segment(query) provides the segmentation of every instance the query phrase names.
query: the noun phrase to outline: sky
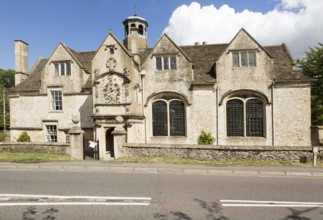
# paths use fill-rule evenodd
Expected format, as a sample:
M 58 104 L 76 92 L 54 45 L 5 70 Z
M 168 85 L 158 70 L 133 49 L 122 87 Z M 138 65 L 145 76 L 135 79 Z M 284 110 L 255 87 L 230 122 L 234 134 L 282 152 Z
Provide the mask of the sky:
M 96 51 L 110 30 L 115 34 L 122 43 L 124 36 L 124 30 L 122 22 L 128 17 L 135 14 L 146 19 L 149 25 L 148 30 L 148 39 L 149 47 L 154 47 L 163 33 L 168 34 L 177 45 L 188 45 L 205 41 L 209 44 L 224 43 L 229 43 L 238 31 L 242 28 L 246 29 L 260 44 L 265 46 L 287 44 L 294 58 L 302 58 L 310 47 L 315 47 L 319 42 L 323 43 L 323 0 L 197 0 L 193 1 L 183 0 L 0 0 L 0 69 L 14 69 L 14 40 L 23 40 L 29 44 L 29 69 L 41 57 L 49 57 L 61 41 L 77 51 Z

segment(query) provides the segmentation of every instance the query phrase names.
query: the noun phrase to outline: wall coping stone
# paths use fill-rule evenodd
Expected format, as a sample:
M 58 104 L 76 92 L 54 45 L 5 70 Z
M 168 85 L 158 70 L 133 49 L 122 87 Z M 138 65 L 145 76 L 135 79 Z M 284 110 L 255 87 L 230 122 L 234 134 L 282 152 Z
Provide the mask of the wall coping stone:
M 310 146 L 234 146 L 210 145 L 178 144 L 148 144 L 132 143 L 128 143 L 123 145 L 124 147 L 129 148 L 155 148 L 176 149 L 191 149 L 212 150 L 234 150 L 238 151 L 241 150 L 252 151 L 256 150 L 265 151 L 308 151 L 312 152 L 314 147 Z M 323 148 L 319 149 L 323 151 Z

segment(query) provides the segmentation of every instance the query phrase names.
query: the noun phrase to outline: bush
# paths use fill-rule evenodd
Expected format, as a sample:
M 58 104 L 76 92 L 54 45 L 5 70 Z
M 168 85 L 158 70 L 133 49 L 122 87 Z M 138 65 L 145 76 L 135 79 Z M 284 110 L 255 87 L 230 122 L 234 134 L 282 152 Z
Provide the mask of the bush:
M 198 138 L 198 144 L 201 145 L 213 145 L 216 140 L 216 138 L 211 135 L 211 132 L 206 132 L 203 130 L 202 129 L 201 133 Z
M 4 142 L 6 137 L 6 134 L 1 132 L 0 135 L 0 142 Z
M 31 140 L 30 141 L 30 136 L 28 135 L 26 131 L 23 131 L 21 135 L 18 137 L 17 142 L 30 142 Z

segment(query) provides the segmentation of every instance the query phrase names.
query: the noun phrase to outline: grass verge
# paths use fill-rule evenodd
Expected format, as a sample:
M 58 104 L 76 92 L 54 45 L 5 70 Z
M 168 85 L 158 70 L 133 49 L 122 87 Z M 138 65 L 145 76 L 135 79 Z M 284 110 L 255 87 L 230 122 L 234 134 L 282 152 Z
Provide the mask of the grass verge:
M 37 163 L 41 162 L 58 161 L 66 161 L 71 160 L 71 157 L 66 155 L 54 154 L 34 153 L 17 153 L 5 152 L 1 152 L 0 155 L 0 162 L 6 162 L 25 163 Z
M 304 163 L 300 163 L 289 161 L 274 161 L 256 160 L 252 160 L 230 161 L 206 161 L 196 160 L 181 158 L 177 158 L 157 157 L 123 157 L 125 158 L 120 158 L 113 161 L 119 162 L 144 163 L 156 163 L 179 164 L 183 164 L 202 165 L 225 166 L 312 166 L 312 162 Z M 318 166 L 322 166 L 322 164 L 318 164 Z

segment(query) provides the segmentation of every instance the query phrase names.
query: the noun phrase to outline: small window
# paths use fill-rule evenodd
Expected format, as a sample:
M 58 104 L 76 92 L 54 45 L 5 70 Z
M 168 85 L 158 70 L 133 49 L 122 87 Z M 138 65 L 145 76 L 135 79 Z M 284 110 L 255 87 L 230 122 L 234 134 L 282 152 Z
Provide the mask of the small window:
M 159 70 L 176 70 L 177 66 L 176 56 L 164 56 L 162 57 L 156 57 L 156 69 Z
M 176 57 L 170 57 L 171 69 L 172 70 L 176 70 Z
M 63 76 L 67 75 L 71 75 L 72 70 L 72 66 L 70 61 L 64 61 L 62 62 L 58 62 L 54 63 L 54 71 L 56 76 L 60 76 L 59 75 Z
M 169 68 L 169 57 L 163 57 L 164 69 L 164 70 L 168 70 Z
M 70 143 L 70 134 L 65 133 L 67 134 L 65 134 L 65 139 L 66 143 Z
M 241 66 L 248 66 L 247 52 L 246 51 L 242 51 L 244 52 L 241 52 Z
M 46 128 L 46 133 L 47 131 L 46 135 L 48 142 L 57 142 L 57 129 L 56 125 L 47 125 Z
M 59 64 L 57 63 L 54 64 L 55 71 L 55 75 L 58 76 L 60 71 L 59 70 Z
M 256 66 L 256 56 L 255 51 L 251 51 L 247 54 L 249 54 L 249 66 Z
M 232 66 L 235 67 L 252 67 L 256 66 L 256 52 L 254 51 L 233 51 L 232 54 Z
M 162 61 L 161 57 L 156 57 L 156 69 L 158 70 L 162 70 Z
M 237 52 L 232 52 L 232 57 L 233 67 L 239 67 L 239 53 Z
M 63 110 L 62 109 L 62 92 L 60 91 L 51 91 L 51 94 L 52 110 L 57 111 Z

